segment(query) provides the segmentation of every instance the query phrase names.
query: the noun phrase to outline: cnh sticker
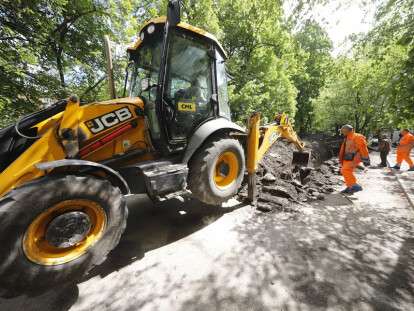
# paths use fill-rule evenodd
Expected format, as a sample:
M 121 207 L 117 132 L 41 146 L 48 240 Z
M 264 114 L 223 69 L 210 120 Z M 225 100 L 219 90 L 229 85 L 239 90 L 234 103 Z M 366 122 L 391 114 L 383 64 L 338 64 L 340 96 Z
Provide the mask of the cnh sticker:
M 178 102 L 178 109 L 179 111 L 196 112 L 196 104 L 193 102 Z
M 92 120 L 90 120 L 85 123 L 89 130 L 94 134 L 98 133 L 114 126 L 120 123 L 132 118 L 133 116 L 129 109 L 125 107 L 98 117 Z

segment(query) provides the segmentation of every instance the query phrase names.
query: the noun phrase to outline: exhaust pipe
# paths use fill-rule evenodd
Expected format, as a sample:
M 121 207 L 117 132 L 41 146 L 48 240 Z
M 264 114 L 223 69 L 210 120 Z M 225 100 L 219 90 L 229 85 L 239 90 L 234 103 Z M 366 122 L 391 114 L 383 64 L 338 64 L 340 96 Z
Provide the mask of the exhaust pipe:
M 108 35 L 105 35 L 104 38 L 105 48 L 105 52 L 107 68 L 107 75 L 108 85 L 109 95 L 111 99 L 115 99 L 116 97 L 116 93 L 114 80 L 113 69 L 112 55 L 111 48 L 111 43 Z

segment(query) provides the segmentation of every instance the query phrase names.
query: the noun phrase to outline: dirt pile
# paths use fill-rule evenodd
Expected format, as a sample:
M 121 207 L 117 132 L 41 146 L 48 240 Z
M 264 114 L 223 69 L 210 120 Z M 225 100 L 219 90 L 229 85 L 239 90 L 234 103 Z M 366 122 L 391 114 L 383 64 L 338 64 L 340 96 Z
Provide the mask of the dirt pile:
M 339 184 L 340 180 L 338 173 L 338 159 L 332 158 L 334 151 L 328 150 L 330 147 L 317 141 L 307 142 L 308 150 L 312 152 L 312 159 L 309 167 L 302 168 L 292 165 L 293 151 L 297 151 L 294 145 L 284 140 L 280 140 L 272 146 L 260 164 L 257 173 L 258 197 L 257 208 L 262 211 L 281 210 L 288 211 L 297 209 L 298 205 L 315 200 L 324 200 L 325 194 L 335 192 L 335 186 Z M 245 185 L 239 195 L 244 200 L 247 196 L 247 185 Z
M 343 138 L 336 136 L 331 136 L 324 134 L 311 134 L 303 138 L 307 145 L 312 149 L 313 155 L 313 162 L 315 165 L 319 165 L 328 160 L 334 157 L 337 157 Z

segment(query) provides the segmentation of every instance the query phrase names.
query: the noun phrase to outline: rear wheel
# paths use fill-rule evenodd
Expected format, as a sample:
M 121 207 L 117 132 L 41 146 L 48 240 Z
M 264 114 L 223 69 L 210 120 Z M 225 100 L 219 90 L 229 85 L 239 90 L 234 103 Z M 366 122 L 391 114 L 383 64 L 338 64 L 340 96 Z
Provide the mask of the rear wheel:
M 230 138 L 216 137 L 207 141 L 190 162 L 189 183 L 189 187 L 194 197 L 205 203 L 213 205 L 219 205 L 234 196 L 237 192 L 242 182 L 245 168 L 245 161 L 243 148 L 238 140 Z
M 118 244 L 120 237 L 126 226 L 127 210 L 125 201 L 119 190 L 106 181 L 90 177 L 66 176 L 64 177 L 46 177 L 27 184 L 13 191 L 0 201 L 0 243 L 2 250 L 0 254 L 0 293 L 4 296 L 12 296 L 41 291 L 63 283 L 78 281 L 87 271 L 104 261 L 108 253 Z

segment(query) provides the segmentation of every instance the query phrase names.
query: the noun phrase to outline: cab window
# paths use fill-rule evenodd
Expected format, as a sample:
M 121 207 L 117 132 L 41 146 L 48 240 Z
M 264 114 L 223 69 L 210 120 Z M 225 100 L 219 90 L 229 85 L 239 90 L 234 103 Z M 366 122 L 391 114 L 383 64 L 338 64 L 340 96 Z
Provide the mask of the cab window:
M 210 46 L 182 33 L 175 32 L 172 37 L 168 59 L 167 67 L 166 84 L 164 98 L 168 104 L 166 108 L 170 111 L 167 125 L 170 139 L 186 139 L 193 129 L 213 113 L 211 104 L 212 88 L 212 59 L 208 53 Z
M 231 118 L 231 111 L 230 111 L 228 94 L 227 83 L 228 83 L 227 76 L 226 68 L 224 59 L 218 51 L 216 51 L 216 57 L 217 79 L 218 96 L 219 106 L 219 115 L 224 117 L 230 120 Z
M 151 136 L 154 139 L 160 139 L 161 131 L 156 111 L 157 86 L 158 80 L 160 66 L 162 43 L 162 37 L 158 35 L 152 40 L 144 43 L 132 56 L 134 63 L 133 71 L 132 71 L 130 83 L 130 96 L 133 97 L 141 96 L 145 101 L 146 114 L 148 118 Z

